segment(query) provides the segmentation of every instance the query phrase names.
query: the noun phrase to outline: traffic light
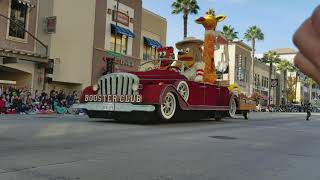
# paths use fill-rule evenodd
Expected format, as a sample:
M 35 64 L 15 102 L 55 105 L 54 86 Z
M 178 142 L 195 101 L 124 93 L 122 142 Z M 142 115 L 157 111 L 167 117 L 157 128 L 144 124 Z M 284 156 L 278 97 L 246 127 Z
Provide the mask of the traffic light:
M 108 59 L 107 62 L 107 73 L 113 73 L 114 65 L 113 61 L 114 63 L 114 59 Z

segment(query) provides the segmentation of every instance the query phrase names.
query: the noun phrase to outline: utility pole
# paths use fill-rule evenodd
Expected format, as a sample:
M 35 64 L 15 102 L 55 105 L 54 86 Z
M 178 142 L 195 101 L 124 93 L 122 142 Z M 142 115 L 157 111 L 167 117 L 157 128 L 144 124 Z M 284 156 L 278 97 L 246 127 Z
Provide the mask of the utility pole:
M 116 16 L 115 31 L 115 37 L 114 50 L 114 55 L 116 52 L 117 44 L 118 26 L 118 18 L 119 4 L 119 0 L 117 0 L 116 9 L 115 16 Z M 110 64 L 109 65 L 111 64 L 112 68 L 109 69 L 112 69 L 112 73 L 111 71 L 112 74 L 114 70 L 114 66 L 116 58 L 115 55 L 114 56 L 112 59 Z

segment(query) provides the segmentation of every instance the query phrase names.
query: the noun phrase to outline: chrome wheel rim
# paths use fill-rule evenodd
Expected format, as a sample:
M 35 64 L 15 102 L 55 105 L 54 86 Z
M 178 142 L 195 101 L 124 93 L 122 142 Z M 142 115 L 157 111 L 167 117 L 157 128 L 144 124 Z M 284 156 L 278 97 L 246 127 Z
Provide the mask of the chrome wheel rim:
M 184 81 L 182 81 L 178 84 L 177 89 L 177 90 L 181 96 L 182 96 L 185 101 L 188 101 L 189 95 L 189 89 L 188 84 Z
M 167 94 L 162 105 L 161 106 L 161 112 L 164 118 L 166 119 L 170 119 L 174 116 L 176 108 L 176 100 L 174 95 L 171 92 Z
M 236 113 L 237 108 L 235 99 L 233 97 L 230 101 L 229 109 L 229 113 L 230 117 L 234 117 Z

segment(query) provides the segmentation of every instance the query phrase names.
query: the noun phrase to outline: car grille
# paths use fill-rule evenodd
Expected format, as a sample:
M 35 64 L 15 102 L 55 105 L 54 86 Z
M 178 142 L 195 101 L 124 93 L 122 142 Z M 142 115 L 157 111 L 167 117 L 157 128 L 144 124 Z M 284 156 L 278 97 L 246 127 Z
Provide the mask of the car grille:
M 135 84 L 139 84 L 139 78 L 135 75 L 128 73 L 111 73 L 113 74 L 108 74 L 101 77 L 99 82 L 100 92 L 103 95 L 134 95 L 134 91 L 132 89 L 132 85 Z

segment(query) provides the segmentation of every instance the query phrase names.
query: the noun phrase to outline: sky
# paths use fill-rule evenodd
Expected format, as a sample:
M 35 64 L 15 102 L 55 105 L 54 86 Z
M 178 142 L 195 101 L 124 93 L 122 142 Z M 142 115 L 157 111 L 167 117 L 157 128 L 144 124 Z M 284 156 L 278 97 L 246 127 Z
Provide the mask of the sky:
M 257 53 L 263 53 L 270 50 L 278 48 L 295 48 L 292 42 L 292 37 L 297 28 L 301 25 L 302 22 L 311 15 L 316 6 L 320 4 L 320 0 L 197 0 L 200 7 L 199 15 L 192 15 L 189 17 L 188 28 L 188 36 L 191 36 L 202 39 L 204 38 L 204 29 L 202 26 L 195 23 L 195 19 L 205 15 L 205 13 L 208 9 L 212 8 L 216 11 L 216 15 L 223 14 L 227 16 L 226 20 L 218 24 L 217 30 L 219 30 L 225 25 L 231 25 L 238 33 L 239 39 L 243 39 L 245 33 L 249 26 L 256 25 L 261 28 L 265 36 L 265 40 L 257 42 Z M 183 21 L 182 14 L 176 15 L 171 14 L 171 5 L 174 0 L 143 0 L 143 7 L 167 19 L 168 26 L 167 37 L 167 45 L 171 46 L 175 46 L 175 43 L 183 39 Z

